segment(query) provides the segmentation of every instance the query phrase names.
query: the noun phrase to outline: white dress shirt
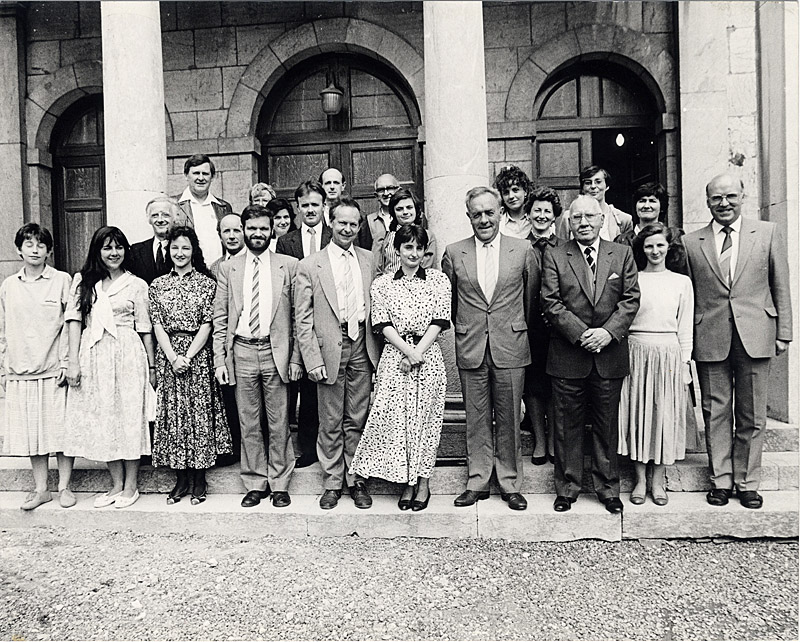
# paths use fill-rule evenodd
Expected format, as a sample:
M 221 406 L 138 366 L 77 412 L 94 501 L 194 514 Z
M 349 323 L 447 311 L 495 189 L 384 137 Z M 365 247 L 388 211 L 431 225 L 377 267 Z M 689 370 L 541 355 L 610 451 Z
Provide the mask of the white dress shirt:
M 258 257 L 259 261 L 259 315 L 260 337 L 267 337 L 270 333 L 270 328 L 272 304 L 271 257 L 271 251 L 267 250 Z M 254 264 L 256 256 L 248 250 L 245 259 L 245 266 L 242 297 L 243 305 L 241 315 L 237 325 L 235 335 L 247 338 L 253 338 L 249 323 L 252 300 L 252 288 Z
M 476 247 L 477 273 L 478 282 L 485 295 L 487 291 L 487 285 L 485 282 L 485 272 L 487 251 L 484 247 L 485 243 L 474 236 Z M 496 276 L 499 275 L 499 271 L 500 265 L 499 260 L 500 238 L 500 233 L 489 243 L 489 250 L 493 255 L 496 268 Z M 492 287 L 492 292 L 494 289 L 495 283 Z
M 309 232 L 310 228 L 305 223 L 301 223 L 301 235 L 303 250 L 303 256 L 306 257 L 312 253 L 311 248 L 311 241 L 314 240 L 315 246 L 314 252 L 320 251 L 321 247 L 321 239 L 323 227 L 320 221 L 313 229 L 314 231 L 313 235 Z
M 742 222 L 741 215 L 736 220 L 728 226 L 732 231 L 730 235 L 731 241 L 730 276 L 731 274 L 731 281 L 736 274 L 735 270 L 738 257 L 738 249 Z M 723 225 L 714 220 L 712 225 L 718 260 L 721 253 L 725 237 L 725 233 L 722 231 Z
M 218 199 L 209 192 L 203 201 L 198 201 L 187 186 L 178 201 L 182 202 L 189 201 L 194 221 L 194 227 L 207 266 L 223 256 L 222 247 L 217 230 L 217 218 L 212 203 L 219 203 Z
M 346 269 L 345 263 L 346 259 L 349 263 L 356 295 L 356 302 L 358 309 L 358 321 L 363 323 L 366 319 L 362 274 L 353 244 L 347 252 L 331 241 L 325 248 L 328 251 L 337 292 L 337 297 L 339 308 L 339 317 L 343 324 L 346 320 L 346 301 L 345 286 L 343 277 Z M 344 251 L 349 253 L 347 260 L 343 255 Z
M 157 254 L 159 246 L 162 246 L 163 256 L 165 264 L 169 261 L 169 252 L 168 243 L 166 240 L 162 241 L 157 237 L 153 237 L 153 244 L 152 251 L 153 253 L 154 263 L 157 263 Z

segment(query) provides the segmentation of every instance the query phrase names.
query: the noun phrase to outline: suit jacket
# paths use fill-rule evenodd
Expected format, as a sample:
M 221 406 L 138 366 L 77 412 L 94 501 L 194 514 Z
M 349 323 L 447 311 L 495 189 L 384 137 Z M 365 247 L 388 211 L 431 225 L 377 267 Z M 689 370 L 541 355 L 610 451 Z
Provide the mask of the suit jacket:
M 788 263 L 786 247 L 774 223 L 743 218 L 739 237 L 738 256 L 731 286 L 726 283 L 720 270 L 717 251 L 711 224 L 683 237 L 695 293 L 694 338 L 694 359 L 698 361 L 720 361 L 726 359 L 730 349 L 733 330 L 735 326 L 747 354 L 752 358 L 765 358 L 775 356 L 775 340 L 792 341 L 792 320 Z
M 304 258 L 302 238 L 302 232 L 300 228 L 289 232 L 277 239 L 276 246 L 276 253 L 291 256 L 299 260 Z M 318 225 L 322 227 L 320 249 L 326 248 L 331 239 L 331 229 L 322 222 Z
M 498 276 L 491 302 L 487 300 L 478 280 L 475 237 L 470 237 L 447 246 L 442 259 L 442 270 L 451 280 L 453 297 L 452 316 L 454 323 L 457 367 L 461 369 L 475 369 L 482 364 L 489 341 L 494 362 L 499 368 L 519 368 L 530 364 L 530 351 L 527 331 L 532 299 L 539 293 L 540 273 L 536 266 L 531 246 L 528 241 L 498 234 L 500 245 L 499 252 Z
M 602 378 L 620 378 L 629 374 L 629 362 L 627 334 L 639 308 L 640 291 L 638 285 L 638 275 L 631 248 L 601 239 L 598 252 L 594 294 L 590 282 L 589 273 L 582 249 L 574 239 L 544 252 L 541 297 L 542 310 L 553 328 L 547 360 L 547 375 L 564 378 L 585 378 L 590 374 L 593 364 Z M 601 327 L 608 331 L 613 339 L 600 353 L 594 354 L 579 346 L 578 340 L 586 329 Z
M 298 260 L 269 252 L 272 290 L 272 316 L 270 324 L 270 342 L 276 367 L 283 382 L 289 384 L 289 362 L 301 364 L 293 320 L 293 286 Z M 227 367 L 231 386 L 235 384 L 235 374 L 233 350 L 235 331 L 243 309 L 243 291 L 245 260 L 249 253 L 244 253 L 219 265 L 214 306 L 213 329 L 213 349 L 215 369 L 223 365 Z
M 180 201 L 182 194 L 175 197 L 179 202 L 179 206 L 183 216 L 176 223 L 176 225 L 185 225 L 194 228 L 193 214 L 190 201 L 186 200 Z M 215 197 L 219 202 L 211 202 L 218 222 L 225 216 L 233 213 L 232 206 L 221 198 Z
M 337 292 L 328 251 L 319 251 L 299 261 L 295 286 L 295 319 L 297 327 L 297 336 L 303 363 L 307 372 L 324 365 L 328 377 L 320 383 L 331 384 L 336 383 L 342 352 L 342 335 Z M 353 245 L 361 272 L 366 316 L 365 344 L 373 367 L 377 366 L 380 348 L 370 325 L 371 302 L 369 292 L 373 277 L 371 252 Z
M 172 262 L 168 252 L 165 254 L 165 266 L 161 271 L 157 270 L 155 260 L 153 253 L 153 244 L 155 236 L 150 239 L 136 243 L 131 246 L 132 263 L 131 272 L 136 276 L 146 281 L 149 285 L 155 278 L 167 274 L 172 268 Z
M 388 232 L 388 229 L 380 216 L 380 210 L 367 215 L 366 219 L 373 241 L 373 249 L 380 245 Z
M 610 218 L 608 222 L 608 229 L 611 239 L 614 240 L 620 235 L 625 233 L 633 229 L 633 221 L 632 216 L 615 208 L 613 205 L 609 205 Z M 568 220 L 569 210 L 565 210 L 555 223 L 555 231 L 556 235 L 565 240 L 572 240 L 572 236 Z

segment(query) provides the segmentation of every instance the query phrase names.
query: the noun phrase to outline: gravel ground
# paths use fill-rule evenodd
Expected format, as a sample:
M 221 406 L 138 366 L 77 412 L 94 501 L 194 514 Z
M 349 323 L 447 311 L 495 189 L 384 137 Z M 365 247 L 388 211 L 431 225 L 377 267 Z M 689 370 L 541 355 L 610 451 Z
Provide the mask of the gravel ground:
M 18 640 L 204 639 L 399 640 L 749 639 L 798 639 L 798 542 L 699 542 L 673 541 L 629 542 L 517 543 L 494 540 L 338 539 L 227 538 L 212 536 L 172 536 L 115 532 L 34 529 L 0 531 L 0 638 Z

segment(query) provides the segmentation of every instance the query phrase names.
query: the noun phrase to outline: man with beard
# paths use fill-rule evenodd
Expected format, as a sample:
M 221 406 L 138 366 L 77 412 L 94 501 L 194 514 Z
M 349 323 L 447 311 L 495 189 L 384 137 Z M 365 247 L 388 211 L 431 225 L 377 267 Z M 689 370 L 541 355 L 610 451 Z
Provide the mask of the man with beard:
M 288 420 L 288 383 L 300 377 L 302 370 L 299 350 L 293 336 L 293 282 L 298 261 L 292 257 L 274 254 L 269 249 L 273 221 L 271 212 L 262 206 L 253 205 L 245 208 L 241 215 L 247 251 L 220 266 L 214 307 L 213 334 L 215 376 L 221 385 L 235 385 L 241 436 L 241 477 L 247 492 L 241 503 L 243 507 L 256 506 L 272 492 L 272 504 L 278 508 L 290 505 L 288 488 L 295 461 Z M 262 410 L 268 419 L 268 450 L 265 443 L 260 420 Z

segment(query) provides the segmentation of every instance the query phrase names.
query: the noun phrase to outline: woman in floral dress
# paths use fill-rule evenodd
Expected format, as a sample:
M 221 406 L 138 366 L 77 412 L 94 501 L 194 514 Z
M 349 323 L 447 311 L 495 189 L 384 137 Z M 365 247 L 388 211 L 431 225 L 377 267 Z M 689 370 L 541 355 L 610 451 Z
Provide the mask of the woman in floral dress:
M 446 374 L 441 350 L 436 340 L 440 332 L 450 326 L 451 289 L 449 280 L 438 270 L 422 268 L 420 264 L 428 246 L 428 233 L 420 225 L 402 225 L 393 236 L 395 249 L 400 258 L 400 268 L 394 273 L 381 276 L 372 283 L 371 291 L 373 331 L 382 333 L 386 341 L 378 367 L 375 399 L 351 466 L 351 473 L 365 477 L 377 477 L 406 485 L 398 503 L 401 510 L 421 510 L 426 509 L 430 495 L 428 481 L 435 463 L 442 425 L 446 390 Z
M 212 350 L 209 342 L 216 284 L 205 266 L 196 233 L 189 227 L 176 227 L 168 236 L 170 257 L 174 266 L 170 273 L 154 280 L 149 291 L 151 316 L 157 341 L 156 366 L 158 399 L 153 448 L 153 466 L 170 466 L 176 470 L 177 483 L 167 497 L 167 504 L 174 504 L 191 491 L 191 504 L 205 502 L 207 489 L 205 473 L 215 462 L 217 455 L 231 452 L 231 436 L 223 409 L 221 394 L 214 377 Z

